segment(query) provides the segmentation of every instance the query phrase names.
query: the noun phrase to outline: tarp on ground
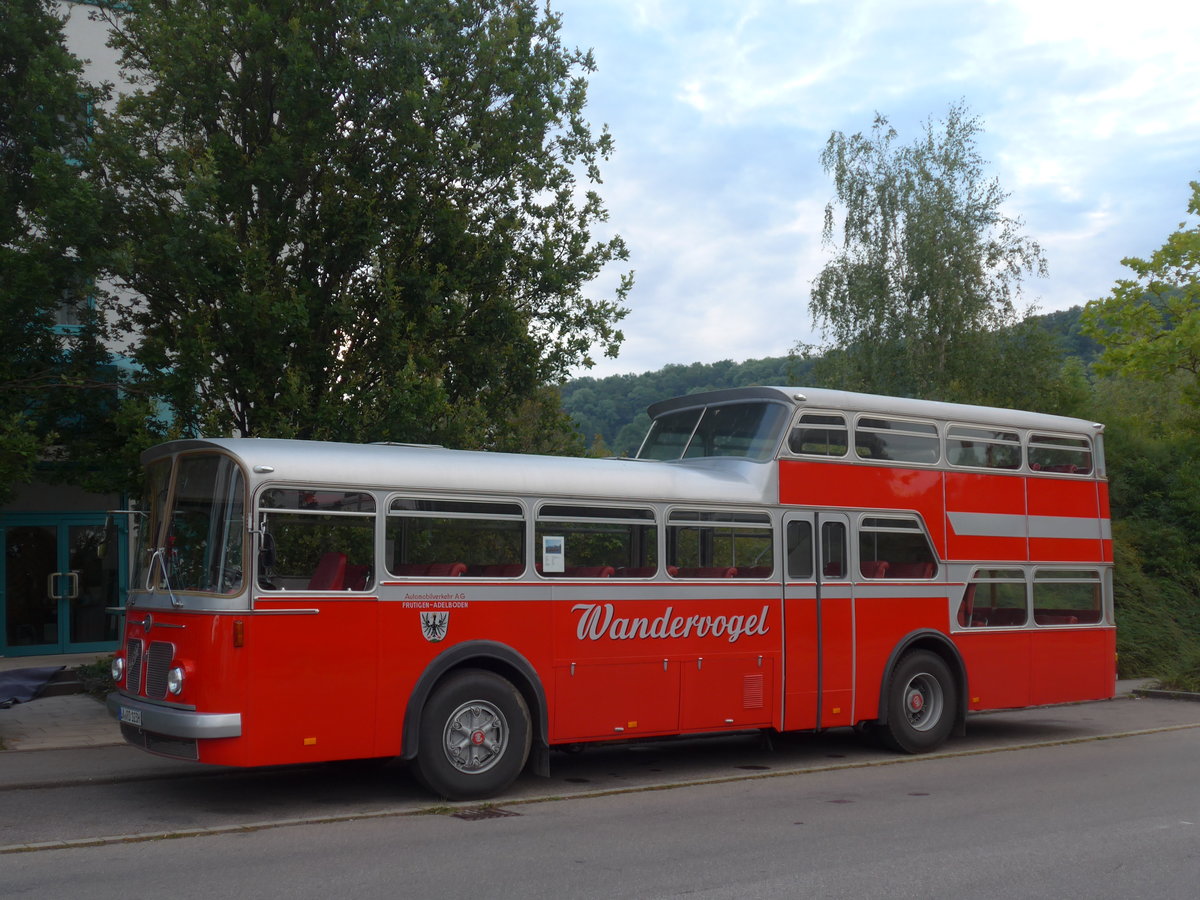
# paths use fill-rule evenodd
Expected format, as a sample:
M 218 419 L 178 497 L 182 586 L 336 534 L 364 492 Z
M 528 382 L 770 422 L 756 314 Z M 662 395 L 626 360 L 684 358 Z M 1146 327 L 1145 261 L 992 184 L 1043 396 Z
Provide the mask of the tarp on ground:
M 28 702 L 36 698 L 54 676 L 65 668 L 63 665 L 54 667 L 38 667 L 0 671 L 0 709 L 8 708 L 18 703 Z

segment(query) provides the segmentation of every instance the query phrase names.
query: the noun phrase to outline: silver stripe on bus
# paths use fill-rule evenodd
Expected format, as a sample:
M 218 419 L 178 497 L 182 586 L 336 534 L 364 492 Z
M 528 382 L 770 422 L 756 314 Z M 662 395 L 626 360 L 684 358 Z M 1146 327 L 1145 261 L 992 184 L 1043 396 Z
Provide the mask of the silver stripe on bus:
M 977 536 L 1019 538 L 1111 539 L 1111 520 L 1082 517 L 1038 516 L 1032 515 L 1027 517 L 1017 514 L 998 514 L 959 512 L 947 512 L 948 517 L 955 533 L 960 536 Z

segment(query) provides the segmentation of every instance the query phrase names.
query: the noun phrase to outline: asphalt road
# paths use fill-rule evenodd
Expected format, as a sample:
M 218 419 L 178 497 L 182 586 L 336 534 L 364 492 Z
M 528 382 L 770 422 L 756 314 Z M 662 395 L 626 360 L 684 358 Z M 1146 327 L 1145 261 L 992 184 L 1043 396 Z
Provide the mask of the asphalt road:
M 848 732 L 778 738 L 769 746 L 754 735 L 618 747 L 553 757 L 553 779 L 524 778 L 494 805 L 441 806 L 419 790 L 402 767 L 326 766 L 244 772 L 204 769 L 144 757 L 126 748 L 5 755 L 0 782 L 0 893 L 7 897 L 100 898 L 161 894 L 176 897 L 667 897 L 1196 897 L 1200 890 L 1200 704 L 1158 700 L 1119 701 L 975 716 L 967 734 L 933 757 L 900 757 L 871 748 Z M 56 761 L 59 781 L 44 777 Z

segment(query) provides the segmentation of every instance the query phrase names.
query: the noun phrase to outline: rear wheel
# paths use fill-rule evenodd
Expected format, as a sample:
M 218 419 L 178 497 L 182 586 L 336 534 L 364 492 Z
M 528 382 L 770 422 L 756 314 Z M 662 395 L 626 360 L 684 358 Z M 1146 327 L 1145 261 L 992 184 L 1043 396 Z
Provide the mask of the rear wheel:
M 918 650 L 907 654 L 899 661 L 891 676 L 887 694 L 887 723 L 880 727 L 879 736 L 888 747 L 897 751 L 916 754 L 934 750 L 948 738 L 953 727 L 957 706 L 957 686 L 949 667 L 941 657 L 929 651 Z
M 422 712 L 416 764 L 418 776 L 431 790 L 448 799 L 477 799 L 493 795 L 507 787 L 521 772 L 529 755 L 532 731 L 528 708 L 520 692 L 507 680 L 491 672 L 472 669 L 454 673 L 434 689 Z

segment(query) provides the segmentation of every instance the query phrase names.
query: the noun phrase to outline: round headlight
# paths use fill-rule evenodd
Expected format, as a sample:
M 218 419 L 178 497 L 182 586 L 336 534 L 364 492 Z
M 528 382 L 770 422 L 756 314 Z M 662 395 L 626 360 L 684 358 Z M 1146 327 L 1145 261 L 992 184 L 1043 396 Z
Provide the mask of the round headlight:
M 179 695 L 183 688 L 184 678 L 185 674 L 183 668 L 178 666 L 170 669 L 167 676 L 167 689 L 173 695 Z
M 116 656 L 112 660 L 110 670 L 111 677 L 114 682 L 118 684 L 123 681 L 125 672 L 125 661 L 124 657 Z

